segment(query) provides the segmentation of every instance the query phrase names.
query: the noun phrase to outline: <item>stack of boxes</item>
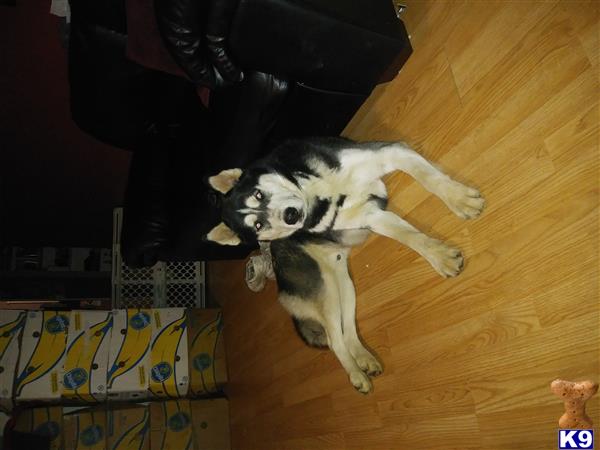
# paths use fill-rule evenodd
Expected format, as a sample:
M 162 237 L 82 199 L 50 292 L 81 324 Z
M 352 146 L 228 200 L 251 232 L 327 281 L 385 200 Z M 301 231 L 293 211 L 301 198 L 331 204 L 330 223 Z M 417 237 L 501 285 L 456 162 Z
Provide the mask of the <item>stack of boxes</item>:
M 229 424 L 227 399 L 213 397 L 221 392 L 227 380 L 220 310 L 200 309 L 164 308 L 103 311 L 4 311 L 0 318 L 0 408 L 9 412 L 16 405 L 26 407 L 16 418 L 15 430 L 37 434 L 51 439 L 53 449 L 97 448 L 124 449 L 229 449 Z

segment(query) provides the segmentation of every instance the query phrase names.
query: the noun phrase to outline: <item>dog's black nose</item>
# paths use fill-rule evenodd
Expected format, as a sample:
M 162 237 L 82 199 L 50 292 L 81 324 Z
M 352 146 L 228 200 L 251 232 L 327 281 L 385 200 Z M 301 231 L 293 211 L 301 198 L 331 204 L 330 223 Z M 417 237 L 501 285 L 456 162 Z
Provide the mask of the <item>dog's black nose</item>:
M 292 207 L 289 207 L 284 210 L 284 219 L 285 223 L 289 225 L 293 225 L 298 222 L 298 221 L 300 217 L 300 213 L 297 209 Z

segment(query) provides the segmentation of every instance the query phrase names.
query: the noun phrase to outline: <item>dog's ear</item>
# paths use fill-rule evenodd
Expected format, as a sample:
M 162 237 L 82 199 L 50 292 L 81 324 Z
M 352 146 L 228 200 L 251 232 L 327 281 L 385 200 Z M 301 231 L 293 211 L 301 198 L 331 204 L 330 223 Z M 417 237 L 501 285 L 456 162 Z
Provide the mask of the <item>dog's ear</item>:
M 227 194 L 233 187 L 238 181 L 242 174 L 242 170 L 238 168 L 233 169 L 229 169 L 221 171 L 218 175 L 213 176 L 209 177 L 208 181 L 211 187 L 219 192 L 223 194 Z
M 206 239 L 217 243 L 221 245 L 227 245 L 234 246 L 239 245 L 241 241 L 237 234 L 226 225 L 222 222 L 215 227 L 207 234 Z

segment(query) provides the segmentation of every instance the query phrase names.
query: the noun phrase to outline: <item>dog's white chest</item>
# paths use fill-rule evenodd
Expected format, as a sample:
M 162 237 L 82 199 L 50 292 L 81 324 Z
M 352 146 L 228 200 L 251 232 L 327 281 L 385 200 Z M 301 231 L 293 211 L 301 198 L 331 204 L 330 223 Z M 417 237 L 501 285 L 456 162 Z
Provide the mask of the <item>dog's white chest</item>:
M 350 195 L 346 197 L 343 205 L 337 211 L 337 216 L 333 228 L 335 230 L 341 230 L 356 229 L 364 227 L 366 222 L 365 217 L 370 206 L 369 200 L 370 194 L 365 195 Z
M 371 201 L 373 197 L 386 198 L 387 194 L 385 185 L 382 180 L 361 172 L 360 168 L 354 167 L 350 169 L 335 171 L 324 171 L 320 177 L 312 179 L 305 188 L 308 195 L 313 198 L 330 199 L 331 205 L 329 210 L 321 222 L 323 229 L 314 230 L 319 232 L 327 229 L 340 230 L 357 229 L 365 226 L 365 216 L 373 205 Z M 370 169 L 366 166 L 365 170 Z

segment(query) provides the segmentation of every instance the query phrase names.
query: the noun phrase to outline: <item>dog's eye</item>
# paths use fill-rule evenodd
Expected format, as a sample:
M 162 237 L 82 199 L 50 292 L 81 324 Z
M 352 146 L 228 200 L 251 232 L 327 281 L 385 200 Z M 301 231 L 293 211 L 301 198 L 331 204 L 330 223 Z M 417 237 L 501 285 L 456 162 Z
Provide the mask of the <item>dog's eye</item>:
M 256 190 L 254 194 L 254 196 L 257 200 L 261 200 L 263 199 L 263 195 L 261 191 L 260 190 Z
M 262 227 L 262 223 L 257 221 L 254 226 L 255 226 L 256 230 L 260 230 Z

